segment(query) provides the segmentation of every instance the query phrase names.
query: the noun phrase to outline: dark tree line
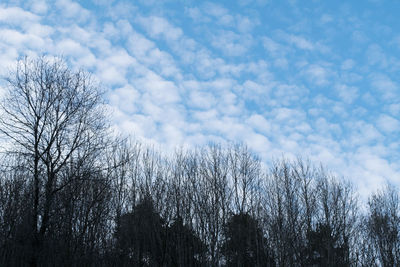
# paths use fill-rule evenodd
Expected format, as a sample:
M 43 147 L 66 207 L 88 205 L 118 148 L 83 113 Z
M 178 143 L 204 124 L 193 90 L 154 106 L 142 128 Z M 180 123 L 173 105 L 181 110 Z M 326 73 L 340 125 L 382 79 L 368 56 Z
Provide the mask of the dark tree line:
M 0 266 L 400 266 L 399 198 L 397 190 L 389 187 L 372 195 L 366 206 L 359 204 L 355 190 L 351 184 L 304 160 L 291 161 L 279 160 L 267 167 L 244 145 L 214 145 L 192 150 L 178 150 L 168 156 L 140 143 L 112 137 L 107 124 L 101 92 L 85 71 L 71 71 L 62 60 L 43 57 L 34 60 L 26 59 L 20 61 L 7 80 L 8 90 L 1 103 L 0 132 L 4 138 L 0 172 Z

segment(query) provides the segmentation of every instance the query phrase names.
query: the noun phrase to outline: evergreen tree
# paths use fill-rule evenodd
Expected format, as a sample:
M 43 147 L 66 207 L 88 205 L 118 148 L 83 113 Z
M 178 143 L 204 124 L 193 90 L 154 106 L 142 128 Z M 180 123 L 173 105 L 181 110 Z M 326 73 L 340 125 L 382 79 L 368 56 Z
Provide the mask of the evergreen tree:
M 247 213 L 240 213 L 232 216 L 231 217 L 225 227 L 224 234 L 225 232 L 225 241 L 222 248 L 226 261 L 226 266 L 273 266 L 273 261 L 265 244 L 266 244 L 262 231 L 258 225 L 257 221 Z

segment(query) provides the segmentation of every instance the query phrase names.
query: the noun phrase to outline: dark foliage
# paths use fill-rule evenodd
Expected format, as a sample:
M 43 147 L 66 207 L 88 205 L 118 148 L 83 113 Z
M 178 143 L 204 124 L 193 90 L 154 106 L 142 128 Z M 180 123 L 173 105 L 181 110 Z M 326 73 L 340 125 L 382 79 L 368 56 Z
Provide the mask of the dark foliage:
M 167 242 L 168 265 L 171 266 L 205 266 L 206 260 L 206 247 L 205 245 L 196 234 L 194 231 L 187 226 L 183 224 L 183 220 L 179 216 L 167 230 L 167 237 L 166 244 Z
M 325 224 L 318 224 L 315 230 L 311 230 L 307 235 L 308 243 L 308 253 L 307 262 L 309 266 L 323 266 L 330 267 L 341 266 L 345 267 L 350 265 L 349 262 L 349 248 L 346 240 L 339 242 L 340 238 L 334 235 L 332 230 L 330 226 Z
M 135 207 L 133 212 L 122 215 L 117 223 L 116 234 L 116 246 L 118 255 L 121 265 L 128 266 L 163 266 L 166 261 L 166 249 L 165 245 L 166 235 L 164 224 L 158 213 L 154 211 L 154 210 L 151 198 L 146 197 Z
M 222 246 L 222 250 L 226 260 L 226 265 L 231 267 L 236 266 L 273 266 L 274 262 L 270 255 L 269 249 L 266 247 L 267 243 L 257 221 L 248 214 L 246 213 L 241 213 L 231 216 L 226 225 L 224 231 L 225 240 Z

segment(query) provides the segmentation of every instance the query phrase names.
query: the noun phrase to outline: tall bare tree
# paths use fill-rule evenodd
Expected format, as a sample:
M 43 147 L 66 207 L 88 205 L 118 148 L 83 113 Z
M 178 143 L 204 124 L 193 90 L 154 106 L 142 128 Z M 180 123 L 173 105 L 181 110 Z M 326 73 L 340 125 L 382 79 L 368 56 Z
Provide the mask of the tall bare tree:
M 100 151 L 104 144 L 104 139 L 107 126 L 103 115 L 101 91 L 89 74 L 81 70 L 75 71 L 70 70 L 62 59 L 42 56 L 36 59 L 25 58 L 17 62 L 16 69 L 7 77 L 8 90 L 0 106 L 2 113 L 0 120 L 0 132 L 10 139 L 15 146 L 7 153 L 19 153 L 25 157 L 30 171 L 32 203 L 30 221 L 32 236 L 32 249 L 35 250 L 31 259 L 31 265 L 37 265 L 38 255 L 42 241 L 48 229 L 53 205 L 56 194 L 66 186 L 71 180 L 59 179 L 59 173 L 69 164 L 79 164 Z
M 369 200 L 368 205 L 369 209 L 367 218 L 366 219 L 366 228 L 369 238 L 369 242 L 372 246 L 372 252 L 374 256 L 374 263 L 380 266 L 398 266 L 400 263 L 400 204 L 398 192 L 388 185 L 385 189 L 372 195 Z

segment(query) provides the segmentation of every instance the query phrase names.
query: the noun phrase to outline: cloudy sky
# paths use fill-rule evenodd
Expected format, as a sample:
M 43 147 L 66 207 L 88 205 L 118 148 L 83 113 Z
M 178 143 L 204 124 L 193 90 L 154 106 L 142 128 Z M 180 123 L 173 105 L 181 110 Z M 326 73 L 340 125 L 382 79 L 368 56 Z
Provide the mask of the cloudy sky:
M 48 1 L 42 0 L 21 1 L 15 0 L 0 0 L 0 75 L 4 76 L 22 55 L 34 56 L 43 54 L 64 56 L 72 68 L 81 67 L 93 73 L 107 91 L 107 99 L 112 111 L 111 116 L 117 130 L 133 135 L 137 138 L 169 149 L 179 146 L 199 146 L 212 142 L 244 142 L 267 162 L 274 157 L 302 155 L 353 181 L 362 194 L 375 189 L 386 181 L 400 184 L 400 75 L 400 1 L 302 1 L 248 0 L 212 1 L 184 0 L 169 1 L 146 0 L 128 1 L 96 0 L 79 1 L 65 0 Z

